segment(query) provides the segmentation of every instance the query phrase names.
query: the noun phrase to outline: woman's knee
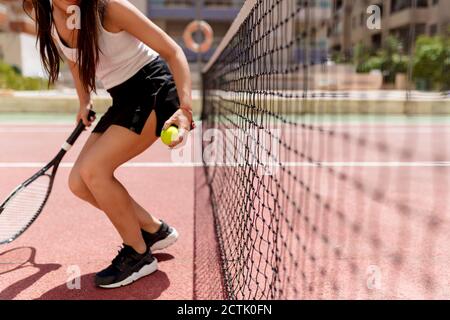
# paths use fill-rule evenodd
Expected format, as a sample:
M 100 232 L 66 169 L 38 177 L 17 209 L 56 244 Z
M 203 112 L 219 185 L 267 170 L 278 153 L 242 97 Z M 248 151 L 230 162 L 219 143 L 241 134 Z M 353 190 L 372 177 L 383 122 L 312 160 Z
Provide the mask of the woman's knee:
M 69 176 L 68 184 L 70 189 L 72 193 L 81 198 L 84 198 L 84 194 L 85 196 L 89 191 L 80 174 L 79 170 L 75 167 L 71 172 Z
M 107 169 L 106 166 L 101 164 L 94 161 L 86 161 L 81 164 L 79 169 L 80 177 L 84 183 L 88 186 L 93 187 L 101 187 L 104 183 L 109 181 L 113 176 L 113 171 Z

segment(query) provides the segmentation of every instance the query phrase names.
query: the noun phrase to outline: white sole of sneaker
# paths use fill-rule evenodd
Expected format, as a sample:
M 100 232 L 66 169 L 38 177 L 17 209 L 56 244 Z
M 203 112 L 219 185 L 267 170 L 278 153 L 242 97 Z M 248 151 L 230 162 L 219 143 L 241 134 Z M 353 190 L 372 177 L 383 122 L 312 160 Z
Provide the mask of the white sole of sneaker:
M 169 247 L 175 243 L 176 243 L 179 237 L 179 235 L 176 229 L 172 228 L 173 230 L 171 234 L 166 238 L 162 240 L 157 242 L 151 247 L 151 251 L 153 252 L 156 251 L 163 250 Z
M 101 285 L 99 286 L 103 288 L 110 289 L 117 288 L 129 285 L 140 279 L 153 273 L 157 271 L 158 269 L 158 263 L 156 259 L 150 264 L 146 265 L 139 270 L 139 271 L 134 273 L 127 278 L 120 282 L 109 285 Z

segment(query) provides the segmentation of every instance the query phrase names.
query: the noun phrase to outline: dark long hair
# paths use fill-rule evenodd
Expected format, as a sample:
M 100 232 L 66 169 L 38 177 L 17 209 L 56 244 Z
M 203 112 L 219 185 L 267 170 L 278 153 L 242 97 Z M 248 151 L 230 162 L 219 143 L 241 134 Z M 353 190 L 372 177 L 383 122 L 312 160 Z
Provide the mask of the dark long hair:
M 107 0 L 80 0 L 79 5 L 81 12 L 80 23 L 81 21 L 81 28 L 78 32 L 77 42 L 78 56 L 77 62 L 79 70 L 80 79 L 85 89 L 89 91 L 96 91 L 96 67 L 98 63 L 100 53 L 99 44 L 99 32 L 100 24 L 103 19 Z M 58 80 L 62 58 L 57 46 L 52 37 L 53 16 L 50 0 L 23 0 L 23 7 L 29 15 L 34 7 L 37 38 L 39 45 L 40 53 L 43 65 L 49 76 L 49 83 L 52 84 Z

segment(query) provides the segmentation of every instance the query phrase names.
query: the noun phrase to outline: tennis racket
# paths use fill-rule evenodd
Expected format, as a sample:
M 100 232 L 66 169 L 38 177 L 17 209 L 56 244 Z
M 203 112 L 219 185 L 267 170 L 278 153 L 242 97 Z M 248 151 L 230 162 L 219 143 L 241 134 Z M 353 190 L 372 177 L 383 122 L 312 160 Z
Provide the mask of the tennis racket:
M 85 129 L 85 126 L 81 120 L 76 128 L 64 144 L 59 152 L 52 161 L 16 188 L 0 206 L 0 245 L 12 242 L 25 232 L 28 229 L 41 213 L 50 195 L 58 168 L 63 158 Z M 94 116 L 96 112 L 90 111 L 89 118 Z

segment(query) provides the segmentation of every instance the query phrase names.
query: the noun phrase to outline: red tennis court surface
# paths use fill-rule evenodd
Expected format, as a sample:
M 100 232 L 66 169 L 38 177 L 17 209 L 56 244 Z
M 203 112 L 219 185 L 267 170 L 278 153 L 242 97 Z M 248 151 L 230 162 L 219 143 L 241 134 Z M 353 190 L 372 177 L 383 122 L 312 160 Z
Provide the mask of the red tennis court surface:
M 88 135 L 86 132 L 65 159 L 57 177 L 53 193 L 45 210 L 33 226 L 21 237 L 11 244 L 0 247 L 0 299 L 170 299 L 223 298 L 223 286 L 214 226 L 203 169 L 191 163 L 180 165 L 172 162 L 170 151 L 159 142 L 146 152 L 118 171 L 118 176 L 138 202 L 150 211 L 177 228 L 181 236 L 177 244 L 164 252 L 155 254 L 160 263 L 158 272 L 130 286 L 112 290 L 96 289 L 93 284 L 93 275 L 109 264 L 122 242 L 104 214 L 75 198 L 66 187 L 70 167 Z M 389 192 L 390 199 L 400 199 L 405 195 L 415 195 L 418 199 L 410 199 L 423 214 L 409 218 L 383 213 L 376 204 L 367 209 L 359 199 L 359 193 L 336 180 L 333 190 L 340 189 L 341 193 L 332 195 L 336 209 L 347 214 L 348 223 L 361 219 L 364 212 L 373 214 L 378 224 L 358 225 L 381 235 L 384 244 L 400 250 L 399 252 L 366 249 L 356 227 L 352 229 L 336 216 L 329 216 L 310 199 L 310 219 L 327 219 L 328 238 L 334 241 L 334 252 L 349 243 L 360 249 L 337 259 L 309 228 L 308 221 L 298 220 L 295 228 L 307 237 L 306 246 L 293 247 L 300 258 L 301 269 L 291 286 L 302 290 L 295 295 L 306 298 L 397 298 L 450 297 L 448 286 L 449 239 L 448 202 L 449 161 L 444 157 L 450 153 L 448 145 L 443 145 L 441 151 L 442 157 L 433 158 L 429 149 L 437 135 L 448 142 L 450 137 L 449 125 L 443 124 L 429 126 L 385 126 L 381 130 L 388 134 L 393 146 L 405 143 L 395 139 L 396 135 L 404 137 L 406 131 L 421 132 L 420 136 L 414 136 L 418 158 L 416 164 L 396 164 L 399 180 L 405 167 L 411 183 L 408 190 L 392 188 Z M 4 198 L 18 184 L 33 173 L 54 154 L 72 129 L 71 124 L 0 124 L 0 171 L 0 198 Z M 363 154 L 331 153 L 329 159 L 320 159 L 341 166 L 340 171 L 362 177 L 369 184 L 379 185 L 384 172 L 379 163 L 400 159 L 373 158 L 369 151 Z M 372 265 L 389 270 L 386 291 L 367 291 L 365 272 Z M 326 177 L 324 173 L 311 182 L 311 191 L 328 196 L 329 182 L 319 180 Z M 431 202 L 440 216 L 440 230 L 434 230 L 424 208 L 429 208 Z M 400 270 L 391 266 L 396 253 L 409 258 Z M 370 159 L 378 162 L 366 162 L 367 170 L 358 173 L 358 166 L 344 166 L 352 162 L 362 164 Z M 434 294 L 430 296 L 424 276 L 434 279 Z M 311 146 L 310 153 L 320 152 L 321 140 L 320 136 L 313 139 L 317 144 Z M 348 198 L 354 193 L 354 202 L 340 201 L 344 191 Z M 302 172 L 319 169 L 303 164 Z M 407 228 L 407 236 L 398 233 L 402 224 Z M 260 237 L 255 234 L 249 234 L 249 242 Z M 284 257 L 288 263 L 292 257 L 287 250 Z M 362 267 L 362 271 L 356 274 L 352 269 L 356 266 Z M 345 146 L 335 145 L 337 151 L 345 150 Z M 436 172 L 448 179 L 436 179 Z M 339 292 L 333 287 L 336 283 L 342 286 Z M 251 257 L 238 256 L 237 262 Z M 447 184 L 432 184 L 436 181 L 447 181 Z M 375 138 L 377 129 L 373 127 L 372 132 Z M 359 133 L 365 127 L 356 127 Z M 258 249 L 264 252 L 264 243 Z M 437 172 L 435 164 L 441 167 Z
M 104 214 L 84 203 L 71 194 L 66 185 L 71 166 L 89 134 L 85 133 L 63 161 L 50 199 L 43 213 L 27 232 L 14 242 L 0 248 L 0 299 L 194 299 L 194 167 L 170 167 L 170 151 L 159 142 L 145 153 L 133 161 L 138 167 L 119 168 L 117 175 L 137 201 L 150 211 L 176 228 L 180 234 L 180 239 L 173 247 L 156 255 L 159 262 L 159 271 L 152 275 L 130 286 L 114 290 L 105 290 L 94 288 L 93 275 L 108 265 L 121 245 L 121 240 Z M 0 154 L 0 198 L 5 198 L 12 189 L 36 171 L 45 162 L 49 161 L 73 129 L 71 124 L 0 124 L 0 149 L 5 151 Z

